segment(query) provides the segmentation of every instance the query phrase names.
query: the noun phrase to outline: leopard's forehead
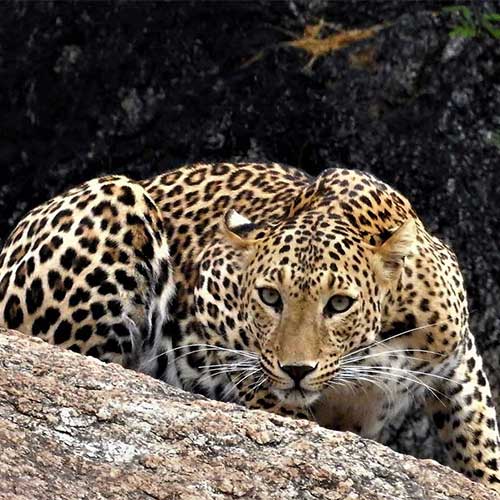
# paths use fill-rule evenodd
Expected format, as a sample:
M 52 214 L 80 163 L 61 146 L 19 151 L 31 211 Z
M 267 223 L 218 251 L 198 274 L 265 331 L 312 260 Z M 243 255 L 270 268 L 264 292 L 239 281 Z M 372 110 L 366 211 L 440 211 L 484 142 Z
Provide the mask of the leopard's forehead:
M 257 253 L 258 271 L 267 278 L 282 283 L 293 281 L 296 286 L 303 289 L 309 289 L 318 287 L 347 286 L 368 267 L 367 259 L 368 245 L 345 222 L 327 214 L 315 213 L 308 213 L 273 228 L 268 235 L 259 245 Z
M 355 253 L 367 246 L 360 236 L 358 231 L 350 226 L 336 215 L 315 212 L 305 214 L 277 225 L 272 228 L 262 242 L 262 246 L 267 251 L 276 251 L 281 254 L 294 257 L 305 265 L 313 258 L 313 262 L 322 261 L 324 256 L 330 253 L 334 259 L 336 255 L 338 260 L 342 260 L 351 253 Z

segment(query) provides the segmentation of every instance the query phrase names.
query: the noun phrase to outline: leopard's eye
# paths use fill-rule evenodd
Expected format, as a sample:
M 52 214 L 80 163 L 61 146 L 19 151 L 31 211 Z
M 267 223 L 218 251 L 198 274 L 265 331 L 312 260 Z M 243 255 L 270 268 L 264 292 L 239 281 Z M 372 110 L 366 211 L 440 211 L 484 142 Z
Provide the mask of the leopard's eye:
M 263 303 L 277 310 L 281 310 L 282 306 L 282 300 L 280 295 L 278 291 L 272 288 L 267 287 L 263 287 L 258 289 L 258 293 L 260 298 Z
M 341 313 L 347 311 L 351 307 L 355 300 L 351 297 L 342 295 L 333 295 L 329 300 L 324 309 L 327 315 L 332 315 Z

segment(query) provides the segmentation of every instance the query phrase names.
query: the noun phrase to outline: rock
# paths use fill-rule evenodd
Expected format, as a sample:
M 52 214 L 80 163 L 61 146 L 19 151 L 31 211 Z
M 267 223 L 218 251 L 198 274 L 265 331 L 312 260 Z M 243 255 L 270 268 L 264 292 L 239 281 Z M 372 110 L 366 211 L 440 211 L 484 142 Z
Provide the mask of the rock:
M 430 460 L 419 460 L 401 455 L 372 441 L 362 439 L 353 434 L 328 431 L 311 422 L 287 419 L 259 411 L 251 411 L 235 405 L 211 401 L 179 390 L 141 374 L 72 353 L 11 331 L 1 331 L 0 336 L 0 447 L 2 454 L 0 465 L 0 498 L 21 500 L 68 499 L 217 499 L 230 498 L 372 500 L 378 499 L 419 500 L 493 500 L 497 495 L 465 477 Z
M 4 181 L 0 187 L 0 241 L 27 210 L 75 184 L 104 173 L 124 173 L 136 178 L 144 178 L 185 162 L 204 160 L 275 160 L 298 166 L 313 174 L 336 164 L 369 170 L 407 195 L 431 231 L 452 245 L 464 270 L 470 302 L 471 324 L 484 358 L 496 405 L 500 409 L 500 307 L 500 245 L 498 235 L 500 184 L 497 179 L 500 148 L 500 98 L 499 77 L 500 43 L 485 33 L 469 38 L 453 38 L 449 34 L 461 19 L 442 10 L 445 5 L 457 2 L 427 1 L 341 2 L 293 0 L 286 2 L 210 2 L 139 3 L 0 2 L 0 102 L 3 112 L 0 139 L 0 167 Z M 406 421 L 394 422 L 391 446 L 420 456 L 441 457 L 430 423 L 416 409 Z M 289 43 L 312 35 L 328 40 L 336 32 L 376 27 L 372 36 L 312 60 L 311 54 Z M 477 15 L 499 10 L 495 2 L 484 1 L 471 7 Z

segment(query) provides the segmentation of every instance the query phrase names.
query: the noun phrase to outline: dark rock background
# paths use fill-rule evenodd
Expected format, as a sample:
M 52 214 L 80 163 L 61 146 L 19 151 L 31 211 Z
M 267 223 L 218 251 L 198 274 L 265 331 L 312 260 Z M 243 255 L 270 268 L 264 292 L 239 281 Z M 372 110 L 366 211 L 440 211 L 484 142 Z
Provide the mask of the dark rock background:
M 500 237 L 500 186 L 497 180 L 500 166 L 500 42 L 483 31 L 470 38 L 452 38 L 449 33 L 460 20 L 442 9 L 457 2 L 342 1 L 298 0 L 285 2 L 141 2 L 105 3 L 65 2 L 5 2 L 0 4 L 0 241 L 27 210 L 72 185 L 104 173 L 121 172 L 140 179 L 186 162 L 201 160 L 273 160 L 299 166 L 312 173 L 337 164 L 369 170 L 407 195 L 431 230 L 451 244 L 458 254 L 468 284 L 473 328 L 486 361 L 496 400 L 500 405 Z M 315 25 L 322 19 L 326 22 L 318 36 L 326 37 L 337 31 L 382 25 L 376 36 L 318 58 L 312 65 L 310 54 L 286 44 L 303 36 L 305 27 Z M 415 416 L 413 422 L 395 423 L 394 438 L 400 449 L 421 455 L 433 454 L 426 421 Z M 497 1 L 469 5 L 477 19 L 486 11 L 500 12 Z

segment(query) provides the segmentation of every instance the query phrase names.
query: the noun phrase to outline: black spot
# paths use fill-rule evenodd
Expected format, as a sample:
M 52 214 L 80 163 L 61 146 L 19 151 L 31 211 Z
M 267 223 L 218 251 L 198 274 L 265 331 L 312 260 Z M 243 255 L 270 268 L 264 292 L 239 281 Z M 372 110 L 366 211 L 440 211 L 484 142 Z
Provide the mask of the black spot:
M 162 335 L 172 338 L 174 344 L 178 344 L 182 336 L 179 323 L 175 320 L 171 320 L 164 323 L 162 327 Z M 175 310 L 175 308 L 172 309 Z
M 144 257 L 148 260 L 152 260 L 154 256 L 154 249 L 151 241 L 149 240 L 141 247 L 141 251 Z
M 136 202 L 134 194 L 132 190 L 129 186 L 123 186 L 121 192 L 123 193 L 118 197 L 118 201 L 119 201 L 124 204 L 129 206 L 133 206 Z
M 476 363 L 475 358 L 472 357 L 467 360 L 467 366 L 469 371 L 472 371 L 474 368 Z
M 66 296 L 67 291 L 63 289 L 58 289 L 54 291 L 53 296 L 54 299 L 59 302 L 62 302 Z
M 122 306 L 120 302 L 116 300 L 109 300 L 107 303 L 108 308 L 111 313 L 114 317 L 121 315 L 122 311 Z
M 99 319 L 106 314 L 106 312 L 105 308 L 102 303 L 95 303 L 91 304 L 90 308 L 91 308 L 92 317 L 95 321 Z
M 18 267 L 15 276 L 14 284 L 19 287 L 21 288 L 24 286 L 26 279 L 26 269 L 25 264 L 23 264 Z
M 119 262 L 125 264 L 126 264 L 129 262 L 129 258 L 126 252 L 120 251 L 119 258 Z
M 494 470 L 498 470 L 498 464 L 496 459 L 495 458 L 493 459 L 488 460 L 485 464 L 489 469 Z
M 60 261 L 60 262 L 64 269 L 70 270 L 73 264 L 76 254 L 75 250 L 72 248 L 68 248 L 65 253 L 61 256 Z
M 55 331 L 53 340 L 55 344 L 60 344 L 65 342 L 70 339 L 72 329 L 71 325 L 68 321 L 64 320 L 58 325 Z
M 92 211 L 95 216 L 99 216 L 103 214 L 104 210 L 108 209 L 108 211 L 109 209 L 114 217 L 118 216 L 118 211 L 115 206 L 114 206 L 108 201 L 102 201 L 92 209 Z
M 114 185 L 111 183 L 110 183 L 102 186 L 101 188 L 103 192 L 109 195 L 113 195 L 114 194 L 113 187 Z
M 100 352 L 100 350 L 95 346 L 93 346 L 84 353 L 85 355 L 94 357 L 99 359 L 101 355 Z
M 98 238 L 93 237 L 95 238 L 82 237 L 79 241 L 82 248 L 83 248 L 87 249 L 89 253 L 93 254 L 96 253 L 99 242 Z
M 416 320 L 414 315 L 408 314 L 405 318 L 406 321 L 396 321 L 391 324 L 393 328 L 387 331 L 384 331 L 380 333 L 381 338 L 385 340 L 391 337 L 400 334 L 402 338 L 405 332 L 411 336 L 413 330 L 416 326 Z
M 427 298 L 423 298 L 420 303 L 420 309 L 425 312 L 429 311 L 429 301 Z
M 27 310 L 29 314 L 33 314 L 42 304 L 44 299 L 44 294 L 42 286 L 42 282 L 39 277 L 33 280 L 33 281 L 30 287 L 26 291 L 26 302 Z
M 112 294 L 116 294 L 117 290 L 116 286 L 108 281 L 104 281 L 99 287 L 97 291 L 98 291 L 99 294 L 103 295 Z
M 106 342 L 103 347 L 104 351 L 107 352 L 120 353 L 123 351 L 122 350 L 119 343 L 116 339 L 112 338 L 111 338 L 106 341 Z
M 47 244 L 43 244 L 39 251 L 40 258 L 40 262 L 43 263 L 49 260 L 53 255 L 53 251 Z
M 437 412 L 433 414 L 433 420 L 435 424 L 438 429 L 443 429 L 443 428 L 447 421 L 449 421 L 449 415 L 442 412 Z
M 465 436 L 464 435 L 460 435 L 455 439 L 456 443 L 461 445 L 464 448 L 466 448 L 467 444 L 467 440 Z
M 107 251 L 102 255 L 101 263 L 102 262 L 103 264 L 112 265 L 113 265 L 115 261 L 112 255 Z
M 164 379 L 165 377 L 165 373 L 167 369 L 168 362 L 168 358 L 166 355 L 162 354 L 157 359 L 157 365 L 155 375 L 154 373 L 155 378 L 160 379 Z
M 41 333 L 47 333 L 48 330 L 50 326 L 45 316 L 40 316 L 34 320 L 32 327 L 32 335 L 36 336 L 40 334 Z
M 477 369 L 477 381 L 479 385 L 484 387 L 485 386 L 487 382 L 485 377 L 484 376 L 483 372 L 479 369 L 478 371 Z
M 78 287 L 76 291 L 70 296 L 69 301 L 69 306 L 74 307 L 81 303 L 85 303 L 89 301 L 90 299 L 90 293 L 80 287 Z
M 91 262 L 88 258 L 84 256 L 79 256 L 81 257 L 76 258 L 73 264 L 73 271 L 76 275 L 80 274 L 82 270 L 83 270 L 91 264 Z
M 60 316 L 60 313 L 58 309 L 52 307 L 48 307 L 45 313 L 45 318 L 49 326 L 54 325 L 58 320 Z
M 103 323 L 97 323 L 96 326 L 95 330 L 95 334 L 100 336 L 105 337 L 108 335 L 110 327 L 107 324 Z
M 135 279 L 131 276 L 130 276 L 123 270 L 118 270 L 115 272 L 115 276 L 118 282 L 127 290 L 133 290 L 137 287 L 137 283 Z
M 80 322 L 87 318 L 89 314 L 89 310 L 80 308 L 78 309 L 72 313 L 72 319 L 76 322 Z
M 5 297 L 9 282 L 11 274 L 9 270 L 3 277 L 0 282 L 0 301 L 2 301 Z
M 92 327 L 89 325 L 84 325 L 76 330 L 75 333 L 75 338 L 78 340 L 87 341 L 92 335 Z
M 130 336 L 130 333 L 126 326 L 121 323 L 117 323 L 113 325 L 113 329 L 116 334 L 121 337 L 126 337 Z
M 30 275 L 33 273 L 35 266 L 33 257 L 30 257 L 27 262 L 27 266 L 28 276 L 32 276 Z
M 58 225 L 62 218 L 71 216 L 72 214 L 71 210 L 67 209 L 66 209 L 58 212 L 52 221 L 52 227 L 54 227 L 54 228 Z
M 50 288 L 53 289 L 56 285 L 60 283 L 61 279 L 61 276 L 59 272 L 52 270 L 48 272 L 48 283 Z
M 15 295 L 11 295 L 8 300 L 5 306 L 4 313 L 4 319 L 8 327 L 12 329 L 15 329 L 21 325 L 24 319 L 24 317 L 19 298 Z
M 138 215 L 134 214 L 128 213 L 126 217 L 126 221 L 128 225 L 137 225 L 144 226 L 145 224 L 144 222 Z
M 53 236 L 51 240 L 51 245 L 52 243 L 53 248 L 58 249 L 61 245 L 63 241 L 60 237 L 56 235 L 57 236 Z
M 133 234 L 131 230 L 130 230 L 126 232 L 123 238 L 123 241 L 126 245 L 131 246 L 132 246 L 133 240 Z
M 86 279 L 85 277 L 87 283 L 92 287 L 97 287 L 99 286 L 107 279 L 108 275 L 106 271 L 99 267 L 96 267 L 94 271 L 88 274 L 87 273 Z

